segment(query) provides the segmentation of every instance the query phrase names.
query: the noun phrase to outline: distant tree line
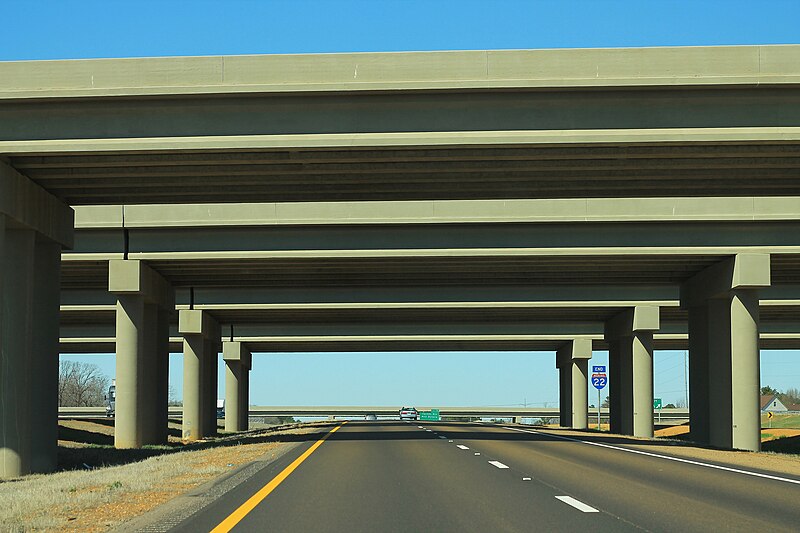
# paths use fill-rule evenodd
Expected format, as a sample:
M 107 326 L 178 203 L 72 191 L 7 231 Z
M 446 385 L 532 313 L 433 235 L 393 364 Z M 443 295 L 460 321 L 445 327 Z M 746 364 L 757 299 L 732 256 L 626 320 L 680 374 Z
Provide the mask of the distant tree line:
M 111 380 L 103 373 L 97 365 L 82 362 L 70 361 L 61 361 L 59 365 L 59 406 L 66 407 L 99 407 L 105 405 L 105 399 Z

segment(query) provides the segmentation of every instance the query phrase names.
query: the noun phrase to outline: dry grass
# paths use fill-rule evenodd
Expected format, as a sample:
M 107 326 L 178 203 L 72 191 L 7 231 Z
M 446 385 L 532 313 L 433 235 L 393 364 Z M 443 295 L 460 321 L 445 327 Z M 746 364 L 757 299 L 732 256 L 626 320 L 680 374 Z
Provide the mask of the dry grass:
M 133 463 L 82 470 L 65 471 L 47 475 L 37 475 L 0 483 L 0 531 L 19 532 L 34 531 L 72 531 L 93 532 L 106 531 L 224 473 L 257 459 L 286 445 L 286 435 L 312 432 L 312 427 L 295 427 L 271 432 L 258 431 L 185 447 L 179 451 L 167 446 L 143 451 L 158 455 Z M 82 453 L 93 462 L 108 463 L 120 460 L 119 450 L 95 444 L 87 446 L 74 441 L 65 441 L 59 452 L 79 461 Z M 96 429 L 101 436 L 108 433 L 101 428 L 91 428 L 92 424 L 69 422 L 69 426 L 91 434 Z M 103 459 L 103 454 L 110 455 L 110 460 Z

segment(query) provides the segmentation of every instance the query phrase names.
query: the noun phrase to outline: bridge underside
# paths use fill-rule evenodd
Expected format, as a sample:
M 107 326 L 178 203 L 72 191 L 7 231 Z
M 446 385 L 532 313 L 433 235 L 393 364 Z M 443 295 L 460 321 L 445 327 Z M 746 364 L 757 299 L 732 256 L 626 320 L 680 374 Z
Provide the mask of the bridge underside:
M 693 439 L 728 448 L 759 449 L 758 348 L 797 348 L 800 260 L 800 48 L 783 46 L 627 50 L 523 51 L 186 58 L 0 63 L 0 340 L 8 373 L 0 375 L 3 429 L 20 437 L 0 450 L 1 477 L 53 468 L 57 441 L 54 385 L 38 377 L 53 374 L 58 338 L 61 351 L 115 351 L 117 358 L 117 447 L 137 447 L 166 439 L 167 351 L 184 351 L 184 437 L 194 440 L 215 431 L 216 361 L 221 351 L 226 364 L 226 395 L 234 413 L 247 404 L 252 351 L 557 350 L 563 425 L 586 428 L 587 362 L 592 349 L 609 349 L 612 430 L 652 437 L 652 350 L 689 347 Z M 247 420 L 236 414 L 225 428 L 244 429 Z M 20 389 L 18 375 L 35 377 Z M 46 430 L 28 423 L 38 416 Z M 48 392 L 31 399 L 31 389 Z

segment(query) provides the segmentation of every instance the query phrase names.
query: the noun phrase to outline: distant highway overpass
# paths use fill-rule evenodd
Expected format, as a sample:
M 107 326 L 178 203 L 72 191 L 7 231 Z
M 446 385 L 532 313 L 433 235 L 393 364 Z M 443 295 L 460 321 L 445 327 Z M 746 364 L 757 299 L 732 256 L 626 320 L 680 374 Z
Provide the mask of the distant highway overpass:
M 398 416 L 399 407 L 389 406 L 254 406 L 249 409 L 249 416 L 279 416 L 312 417 L 328 416 L 341 417 L 364 416 L 371 414 L 378 416 Z M 559 418 L 559 408 L 521 407 L 427 407 L 423 406 L 416 409 L 423 411 L 438 408 L 442 417 L 525 418 Z M 105 407 L 60 407 L 59 418 L 73 418 L 105 416 Z M 663 409 L 660 414 L 661 419 L 671 421 L 688 420 L 690 412 L 686 409 Z M 182 417 L 182 408 L 170 406 L 169 413 L 170 417 Z M 601 416 L 605 419 L 608 415 L 608 408 L 601 408 Z M 596 415 L 596 409 L 592 412 Z M 659 416 L 656 411 L 655 416 Z

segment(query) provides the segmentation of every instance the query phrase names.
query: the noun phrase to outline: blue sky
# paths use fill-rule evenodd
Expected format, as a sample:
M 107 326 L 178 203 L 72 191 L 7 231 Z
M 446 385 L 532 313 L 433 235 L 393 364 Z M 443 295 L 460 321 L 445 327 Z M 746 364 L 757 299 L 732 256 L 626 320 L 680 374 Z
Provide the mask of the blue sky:
M 427 50 L 747 44 L 784 44 L 797 42 L 800 4 L 797 0 L 664 0 L 604 1 L 600 0 L 456 1 L 426 0 L 324 0 L 240 1 L 123 0 L 66 1 L 6 0 L 3 4 L 3 30 L 0 34 L 0 60 L 187 55 Z
M 773 1 L 737 0 L 538 1 L 336 0 L 234 1 L 63 1 L 6 0 L 3 6 L 4 27 L 0 35 L 0 60 L 57 59 L 191 55 L 477 49 L 669 46 L 800 43 L 800 0 Z M 555 405 L 558 395 L 553 353 L 444 354 L 264 354 L 255 356 L 251 390 L 252 403 L 264 405 L 358 404 L 499 405 Z M 668 403 L 685 398 L 684 352 L 655 352 L 655 395 Z M 781 389 L 800 386 L 800 366 L 795 352 L 762 352 L 762 383 Z M 170 381 L 178 397 L 182 389 L 181 355 L 171 355 Z M 96 363 L 110 376 L 114 373 L 113 355 L 76 357 Z M 593 364 L 605 364 L 606 353 L 596 353 Z M 589 400 L 597 399 L 593 389 Z

